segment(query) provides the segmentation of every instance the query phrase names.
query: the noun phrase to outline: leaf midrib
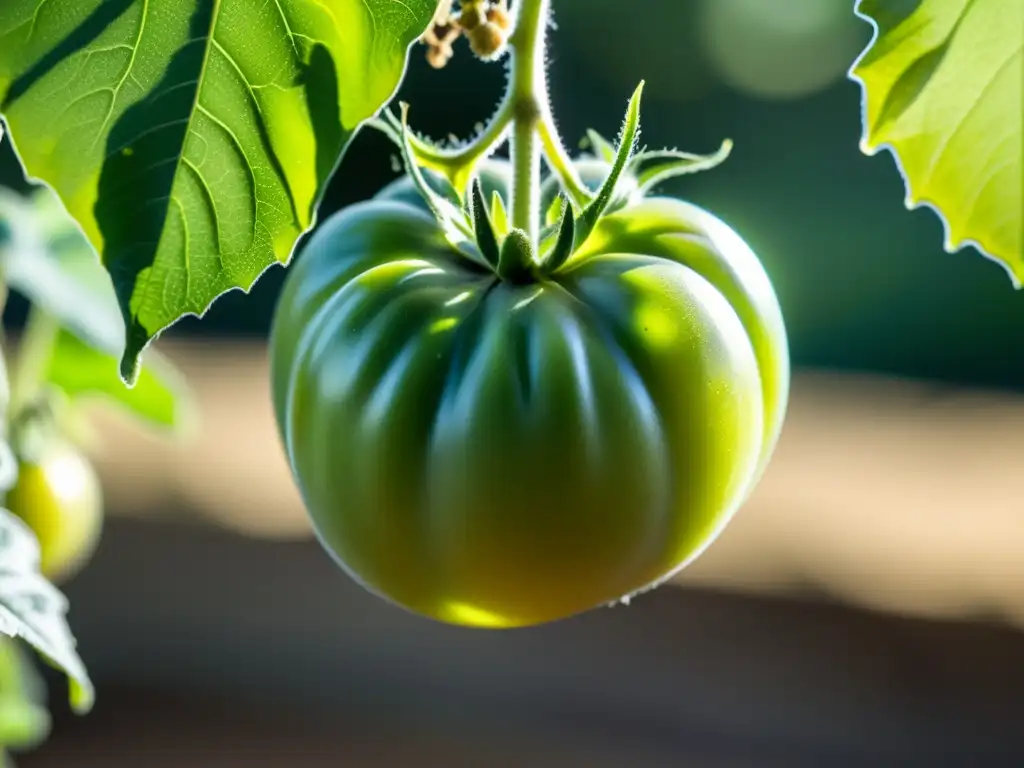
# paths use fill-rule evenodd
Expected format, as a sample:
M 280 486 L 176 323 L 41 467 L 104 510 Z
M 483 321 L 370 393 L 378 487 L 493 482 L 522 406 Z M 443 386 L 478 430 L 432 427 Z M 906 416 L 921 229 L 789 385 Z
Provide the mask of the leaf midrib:
M 177 184 L 185 159 L 185 150 L 193 130 L 194 121 L 200 109 L 200 98 L 215 41 L 215 35 L 223 0 L 213 0 L 213 6 L 203 58 L 195 85 L 195 92 L 187 120 L 186 130 L 174 159 L 175 170 L 169 193 L 169 202 L 173 200 L 179 208 L 186 239 L 186 246 L 183 250 L 184 268 L 186 279 L 186 297 L 190 292 L 190 283 L 192 274 L 187 219 L 179 201 L 175 200 L 174 188 Z M 220 238 L 220 222 L 214 198 L 210 193 L 199 171 L 195 168 L 194 173 L 203 183 L 203 187 L 210 199 L 218 245 L 218 255 L 223 256 L 219 248 Z M 142 289 L 142 305 L 149 296 L 152 280 L 156 270 L 155 263 L 148 268 L 145 283 Z M 164 215 L 160 233 L 155 248 L 159 250 L 170 216 L 172 205 L 168 204 Z M 133 321 L 138 323 L 138 312 L 131 311 Z M 148 7 L 149 0 L 144 0 L 144 7 Z

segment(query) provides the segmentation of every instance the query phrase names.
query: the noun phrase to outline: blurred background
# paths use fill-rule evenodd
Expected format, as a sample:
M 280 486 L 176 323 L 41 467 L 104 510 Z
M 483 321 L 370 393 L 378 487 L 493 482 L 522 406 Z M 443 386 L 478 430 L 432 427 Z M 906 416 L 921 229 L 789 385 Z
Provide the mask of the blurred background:
M 159 346 L 186 371 L 199 399 L 204 422 L 191 445 L 170 445 L 105 414 L 98 455 L 109 505 L 105 536 L 93 563 L 68 585 L 72 624 L 99 691 L 98 708 L 84 720 L 66 714 L 60 680 L 51 687 L 56 723 L 50 742 L 17 760 L 24 768 L 419 766 L 997 766 L 1024 766 L 1024 520 L 1018 478 L 1024 439 L 1024 301 L 1002 269 L 972 250 L 944 253 L 941 223 L 929 210 L 905 211 L 903 185 L 891 157 L 860 154 L 860 91 L 845 73 L 870 38 L 870 27 L 840 0 L 555 0 L 551 91 L 563 135 L 573 144 L 590 127 L 614 137 L 636 81 L 646 79 L 642 139 L 648 146 L 711 152 L 728 136 L 736 142 L 731 159 L 713 171 L 673 182 L 666 189 L 712 210 L 739 231 L 762 258 L 774 282 L 787 320 L 796 373 L 790 415 L 775 460 L 755 495 L 709 552 L 673 584 L 621 607 L 530 630 L 491 634 L 439 626 L 390 608 L 349 582 L 312 540 L 275 436 L 268 398 L 264 341 L 285 269 L 270 270 L 250 295 L 224 296 L 204 320 L 182 322 Z M 431 136 L 467 135 L 490 114 L 505 78 L 503 66 L 478 64 L 461 41 L 451 65 L 435 73 L 415 47 L 403 92 L 415 128 Z M 351 147 L 328 193 L 322 215 L 371 194 L 396 175 L 392 145 L 367 129 Z M 8 146 L 0 144 L 0 185 L 24 185 Z M 16 325 L 25 308 L 12 300 L 6 319 Z

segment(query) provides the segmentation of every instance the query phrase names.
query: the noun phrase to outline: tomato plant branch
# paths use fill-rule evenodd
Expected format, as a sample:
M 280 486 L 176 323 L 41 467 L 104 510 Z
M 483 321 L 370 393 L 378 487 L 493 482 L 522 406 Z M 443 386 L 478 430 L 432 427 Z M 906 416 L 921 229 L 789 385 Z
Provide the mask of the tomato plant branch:
M 34 306 L 30 310 L 20 342 L 15 366 L 12 376 L 10 398 L 11 413 L 15 414 L 24 407 L 38 394 L 59 330 L 59 324 L 54 316 Z
M 459 146 L 451 148 L 438 147 L 408 132 L 407 138 L 417 161 L 421 167 L 443 174 L 461 194 L 465 192 L 468 182 L 480 160 L 488 156 L 506 139 L 512 118 L 512 94 L 508 94 L 484 129 L 474 138 Z M 403 142 L 401 121 L 391 113 L 385 113 L 385 119 L 372 119 L 370 124 L 389 135 L 398 145 Z
M 367 122 L 401 146 L 406 142 L 418 167 L 442 174 L 463 200 L 468 198 L 469 184 L 481 161 L 508 139 L 513 170 L 511 210 L 512 226 L 525 232 L 530 242 L 536 246 L 540 228 L 541 166 L 542 158 L 575 208 L 581 212 L 594 197 L 582 182 L 569 153 L 558 135 L 549 101 L 546 67 L 546 31 L 550 17 L 551 0 L 518 0 L 515 9 L 516 21 L 508 39 L 500 37 L 512 22 L 487 15 L 487 23 L 499 37 L 489 43 L 492 47 L 483 52 L 472 36 L 482 31 L 479 0 L 463 0 L 461 14 L 451 15 L 451 2 L 440 5 L 433 25 L 423 40 L 434 46 L 433 51 L 443 42 L 438 36 L 442 30 L 458 29 L 459 19 L 473 13 L 473 26 L 467 28 L 473 50 L 483 60 L 493 60 L 507 49 L 510 60 L 510 77 L 501 102 L 493 116 L 477 135 L 457 146 L 442 147 L 407 131 L 398 117 L 388 110 Z M 506 3 L 488 6 L 487 13 L 505 13 Z

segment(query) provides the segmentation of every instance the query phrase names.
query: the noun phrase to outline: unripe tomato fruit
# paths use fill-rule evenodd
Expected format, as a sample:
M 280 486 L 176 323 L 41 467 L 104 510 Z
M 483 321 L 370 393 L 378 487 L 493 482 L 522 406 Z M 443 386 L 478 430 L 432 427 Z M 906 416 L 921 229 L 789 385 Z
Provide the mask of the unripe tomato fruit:
M 529 285 L 512 285 L 457 254 L 405 180 L 323 222 L 290 272 L 276 310 L 270 346 L 273 400 L 281 438 L 319 539 L 348 573 L 372 591 L 414 612 L 449 623 L 490 627 L 528 626 L 573 615 L 658 584 L 694 558 L 713 540 L 751 490 L 771 453 L 780 429 L 788 396 L 789 366 L 784 326 L 774 292 L 756 256 L 728 226 L 696 206 L 661 196 L 629 201 L 604 217 L 580 250 L 558 269 Z M 501 185 L 508 167 L 491 161 L 485 169 L 485 186 Z
M 20 461 L 18 479 L 14 487 L 8 492 L 5 503 L 8 509 L 23 520 L 35 533 L 41 545 L 41 572 L 53 581 L 66 580 L 80 569 L 93 554 L 100 538 L 103 518 L 102 490 L 99 479 L 90 462 L 73 446 L 61 440 L 49 445 L 38 459 Z

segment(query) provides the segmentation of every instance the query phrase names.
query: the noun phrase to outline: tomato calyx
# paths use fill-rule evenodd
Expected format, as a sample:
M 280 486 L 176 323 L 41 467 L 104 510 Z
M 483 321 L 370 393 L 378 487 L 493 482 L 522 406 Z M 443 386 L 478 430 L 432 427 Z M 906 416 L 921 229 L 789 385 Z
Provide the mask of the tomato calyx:
M 512 285 L 527 285 L 538 281 L 543 276 L 537 265 L 533 246 L 526 232 L 520 229 L 513 229 L 502 243 L 496 273 L 501 280 Z
M 473 227 L 477 245 L 487 262 L 496 269 L 500 269 L 502 247 L 495 229 L 483 195 L 482 186 L 478 177 L 473 180 L 470 208 L 470 214 L 473 221 Z
M 511 228 L 503 196 L 495 189 L 488 204 L 480 182 L 480 163 L 492 153 L 496 146 L 481 154 L 468 150 L 459 155 L 449 155 L 423 138 L 413 136 L 408 124 L 408 104 L 400 103 L 400 118 L 389 113 L 371 124 L 386 133 L 400 148 L 406 173 L 434 216 L 451 246 L 470 262 L 493 272 L 504 282 L 523 284 L 544 280 L 554 274 L 580 250 L 603 217 L 648 196 L 657 186 L 675 177 L 711 169 L 728 158 L 733 144 L 727 138 L 715 153 L 703 155 L 672 149 L 649 150 L 637 147 L 640 130 L 640 104 L 644 85 L 642 81 L 631 97 L 617 142 L 613 144 L 593 129 L 587 131 L 590 153 L 572 161 L 583 191 L 567 189 L 564 174 L 552 173 L 539 185 L 544 217 L 536 243 L 523 230 Z
M 482 254 L 502 281 L 516 285 L 523 285 L 535 282 L 542 277 L 538 266 L 534 247 L 527 234 L 522 229 L 513 229 L 504 234 L 500 242 L 485 201 L 481 184 L 478 177 L 473 180 L 470 208 L 477 244 Z M 496 193 L 492 200 L 499 201 L 501 196 Z

